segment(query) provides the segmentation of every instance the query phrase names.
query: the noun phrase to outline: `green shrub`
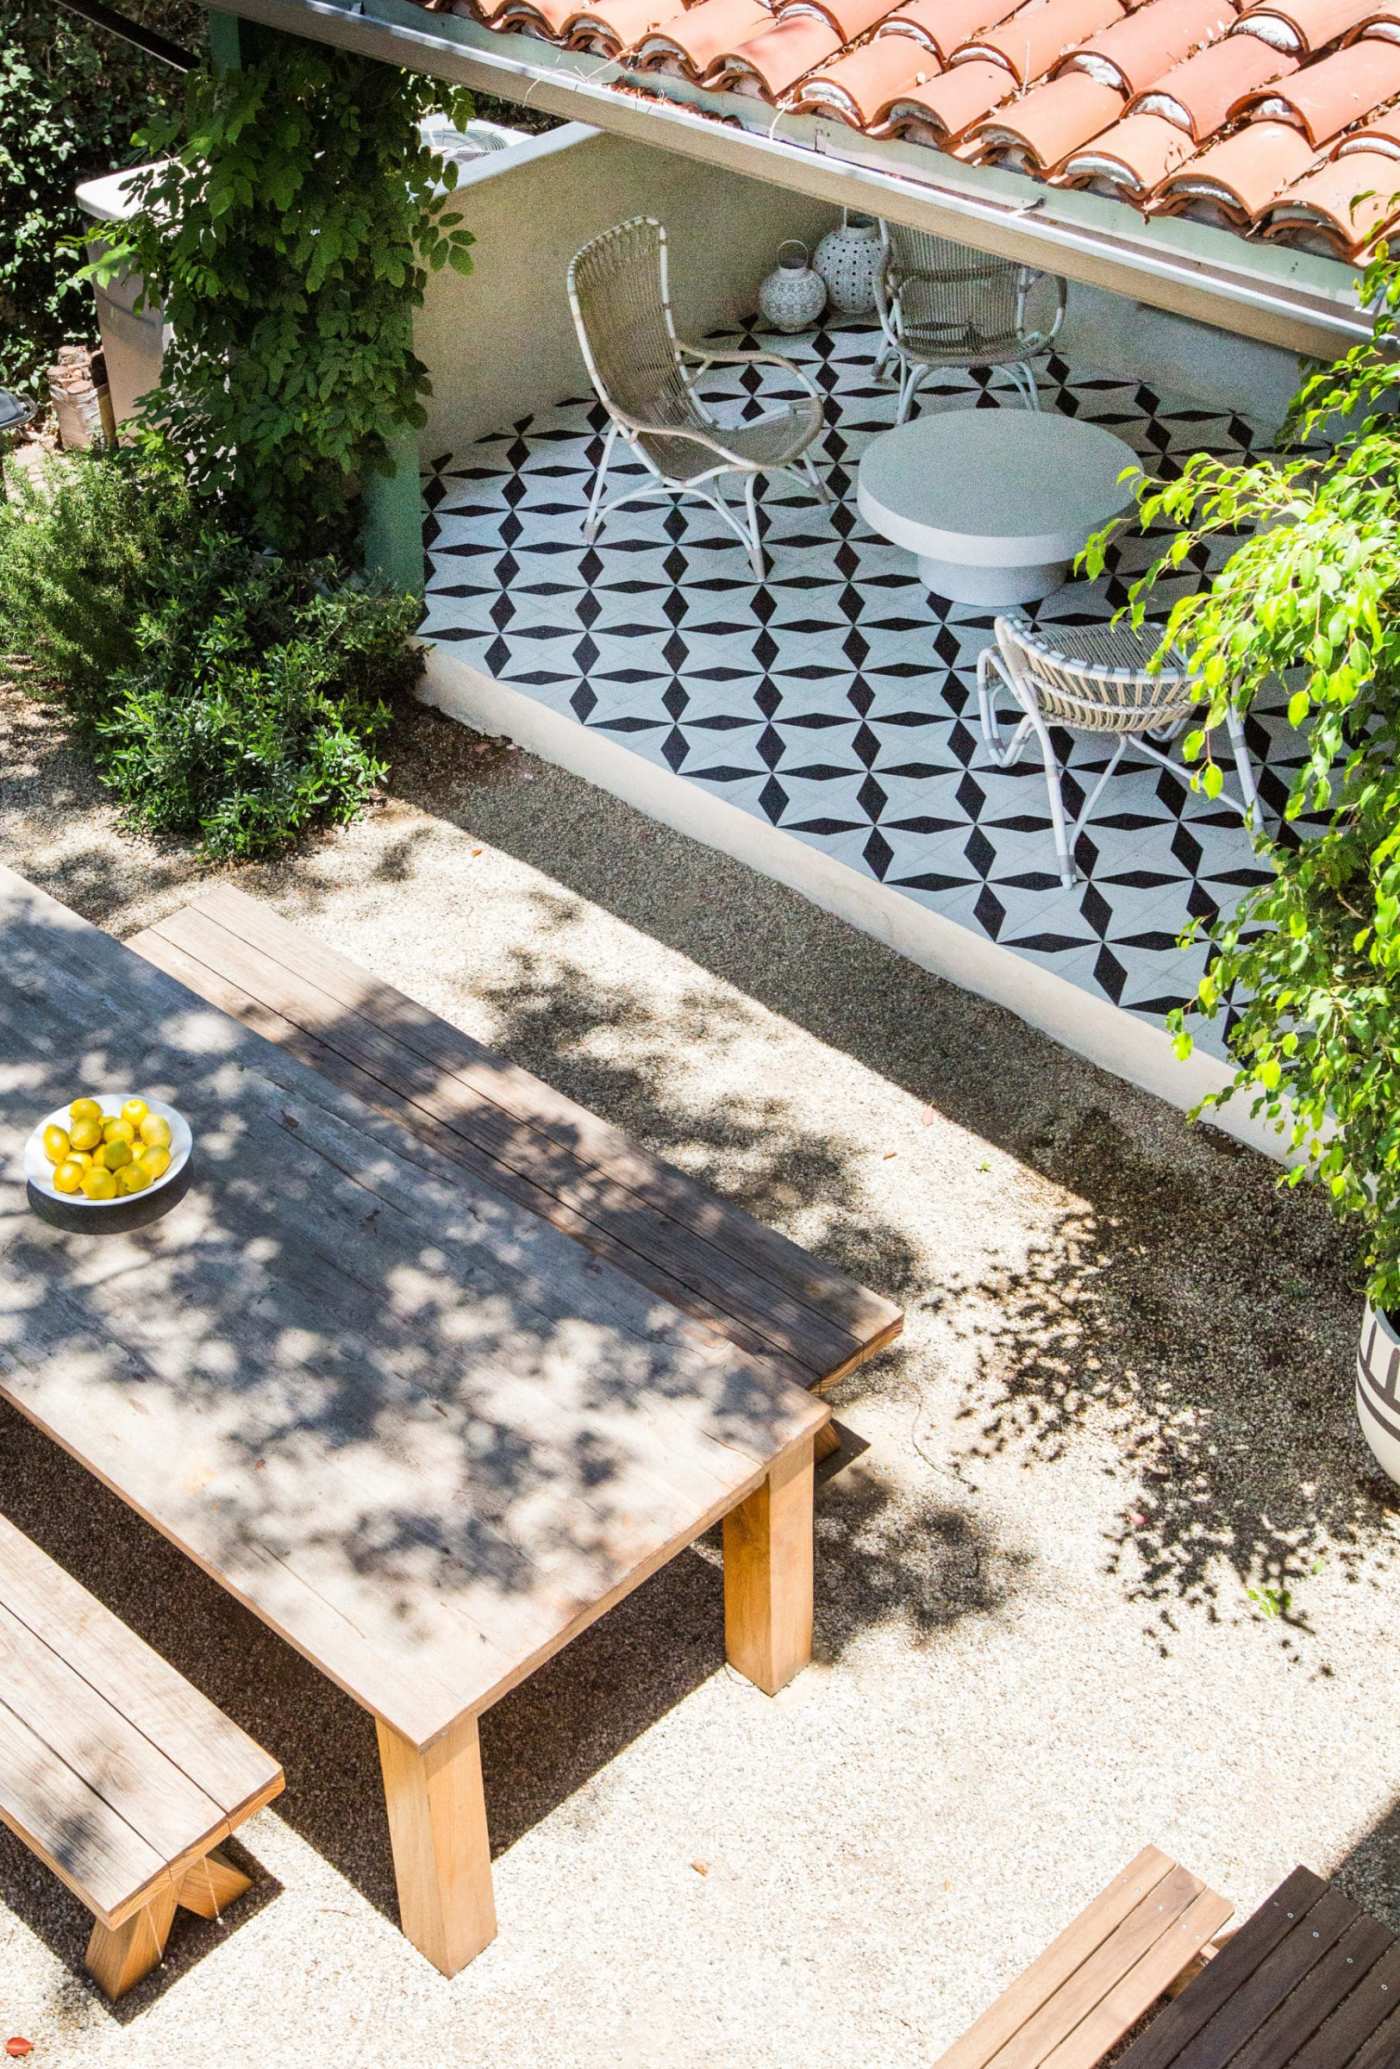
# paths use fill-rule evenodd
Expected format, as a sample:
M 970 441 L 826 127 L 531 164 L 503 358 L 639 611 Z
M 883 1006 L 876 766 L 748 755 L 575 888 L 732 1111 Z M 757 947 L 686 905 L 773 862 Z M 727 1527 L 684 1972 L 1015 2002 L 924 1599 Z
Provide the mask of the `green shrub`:
M 120 452 L 66 464 L 50 493 L 31 491 L 0 513 L 0 648 L 30 662 L 39 688 L 64 699 L 90 745 L 101 780 L 120 798 L 128 822 L 156 834 L 196 840 L 210 858 L 267 856 L 314 824 L 350 820 L 388 773 L 381 752 L 396 701 L 422 669 L 413 639 L 418 603 L 363 586 L 333 560 L 299 561 L 266 554 L 217 523 L 199 519 L 183 482 L 145 460 Z
M 132 135 L 183 94 L 181 74 L 53 5 L 36 5 L 34 0 L 0 0 L 0 383 L 38 395 L 37 377 L 63 341 L 92 339 L 96 326 L 90 287 L 76 280 L 76 261 L 63 241 L 90 226 L 73 197 L 78 182 L 135 163 Z M 206 17 L 196 0 L 123 0 L 124 12 L 194 52 L 203 49 Z
M 76 456 L 51 462 L 45 486 L 37 489 L 17 468 L 8 472 L 10 501 L 0 504 L 0 647 L 24 663 L 34 687 L 61 695 L 82 722 L 91 724 L 108 706 L 113 673 L 136 660 L 135 620 L 148 592 L 150 573 L 176 552 L 193 525 L 189 496 L 177 474 L 120 452 L 106 456 Z

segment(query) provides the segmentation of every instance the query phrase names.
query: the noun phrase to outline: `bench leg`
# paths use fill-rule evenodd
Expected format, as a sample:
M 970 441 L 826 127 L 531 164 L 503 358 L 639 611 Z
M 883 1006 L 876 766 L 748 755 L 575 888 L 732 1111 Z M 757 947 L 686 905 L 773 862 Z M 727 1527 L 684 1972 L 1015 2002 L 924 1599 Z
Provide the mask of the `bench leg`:
M 769 1695 L 775 1694 L 811 1660 L 813 1607 L 813 1441 L 809 1439 L 785 1454 L 764 1481 L 724 1519 L 724 1570 L 727 1655 L 730 1663 Z
M 217 1919 L 234 1902 L 251 1887 L 251 1879 L 233 1864 L 219 1848 L 214 1848 L 184 1875 L 177 1892 L 177 1901 L 180 1906 L 206 1919 Z
M 99 1921 L 94 1922 L 86 1953 L 86 1967 L 110 1999 L 116 2000 L 146 1976 L 162 1959 L 177 1902 L 173 1887 L 159 1895 L 120 1926 L 112 1929 Z
M 376 1722 L 402 1925 L 405 1935 L 444 1975 L 453 1976 L 489 1944 L 496 1933 L 489 1844 L 476 1719 L 461 1720 L 421 1752 L 382 1720 Z

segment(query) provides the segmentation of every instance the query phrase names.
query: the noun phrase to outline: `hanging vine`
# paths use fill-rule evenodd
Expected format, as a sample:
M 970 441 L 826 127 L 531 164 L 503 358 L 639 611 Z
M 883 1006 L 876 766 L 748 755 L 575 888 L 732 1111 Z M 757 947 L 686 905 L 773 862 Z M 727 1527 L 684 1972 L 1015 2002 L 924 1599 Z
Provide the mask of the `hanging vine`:
M 179 456 L 196 495 L 262 544 L 297 553 L 350 549 L 357 521 L 356 490 L 368 474 L 388 471 L 394 435 L 423 425 L 428 373 L 412 349 L 412 321 L 431 270 L 471 271 L 471 233 L 456 219 L 455 168 L 421 145 L 417 123 L 436 107 L 462 125 L 472 112 L 468 94 L 301 39 L 261 32 L 241 69 L 193 74 L 183 113 L 147 127 L 137 142 L 157 162 L 134 183 L 141 210 L 99 261 L 100 273 L 138 272 L 171 329 L 161 384 L 145 403 L 146 435 Z

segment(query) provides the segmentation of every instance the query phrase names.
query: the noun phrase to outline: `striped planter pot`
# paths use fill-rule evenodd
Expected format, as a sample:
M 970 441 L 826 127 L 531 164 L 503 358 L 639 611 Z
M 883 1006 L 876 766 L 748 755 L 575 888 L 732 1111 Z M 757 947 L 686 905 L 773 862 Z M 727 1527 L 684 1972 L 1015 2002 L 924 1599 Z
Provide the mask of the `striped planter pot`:
M 1357 1358 L 1356 1405 L 1362 1432 L 1379 1465 L 1392 1481 L 1400 1485 L 1400 1334 L 1392 1317 L 1366 1306 Z

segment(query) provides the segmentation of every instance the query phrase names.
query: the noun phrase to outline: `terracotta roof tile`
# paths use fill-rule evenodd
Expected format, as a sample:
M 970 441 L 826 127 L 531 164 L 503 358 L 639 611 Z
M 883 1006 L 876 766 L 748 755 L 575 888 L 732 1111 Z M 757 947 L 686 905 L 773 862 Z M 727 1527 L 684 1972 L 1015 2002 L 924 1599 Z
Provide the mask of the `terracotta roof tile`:
M 1129 115 L 1064 161 L 1057 175 L 1063 184 L 1104 192 L 1142 205 L 1165 176 L 1192 154 L 1191 138 L 1177 125 L 1151 114 Z
M 1374 9 L 1376 0 L 1259 0 L 1242 11 L 1236 32 L 1257 36 L 1290 53 L 1307 57 L 1315 54 L 1361 23 Z
M 889 104 L 902 93 L 935 77 L 941 68 L 936 54 L 922 43 L 902 34 L 880 34 L 830 65 L 813 71 L 788 98 L 793 112 L 818 112 L 833 115 L 857 128 L 868 128 L 885 117 Z
M 700 4 L 674 16 L 657 31 L 643 37 L 635 47 L 635 60 L 645 68 L 654 68 L 697 81 L 723 52 L 736 48 L 772 20 L 771 11 L 759 0 L 701 0 Z
M 1064 55 L 1096 31 L 1124 16 L 1120 0 L 1030 0 L 997 27 L 966 41 L 948 56 L 950 65 L 986 58 L 1008 69 L 1017 85 L 1024 86 L 1038 79 Z
M 1371 114 L 1400 93 L 1400 46 L 1372 38 L 1327 56 L 1284 80 L 1246 94 L 1229 110 L 1230 118 L 1262 116 L 1294 121 L 1316 149 L 1329 142 L 1345 128 Z
M 1128 112 L 1157 113 L 1187 130 L 1195 141 L 1203 144 L 1222 126 L 1229 108 L 1248 91 L 1296 71 L 1298 60 L 1251 36 L 1227 35 L 1172 67 L 1134 97 Z
M 1400 0 L 1020 0 L 703 0 L 685 9 L 667 0 L 439 0 L 439 9 L 614 58 L 664 96 L 668 75 L 802 115 L 823 114 L 863 131 L 1121 199 L 1151 214 L 1178 215 L 1352 259 L 1394 219 L 1387 180 L 1400 189 Z M 1373 197 L 1352 213 L 1351 200 L 1364 189 Z
M 1247 228 L 1281 190 L 1302 175 L 1316 155 L 1302 132 L 1290 124 L 1273 121 L 1256 121 L 1214 145 L 1171 174 L 1159 185 L 1156 212 L 1190 216 L 1207 221 L 1225 220 L 1234 227 Z
M 1359 246 L 1368 244 L 1400 215 L 1400 160 L 1387 151 L 1357 150 L 1334 158 L 1292 183 L 1262 215 L 1262 233 L 1265 238 L 1305 245 L 1332 256 L 1345 257 Z
M 879 26 L 875 34 L 907 33 L 923 41 L 942 58 L 946 58 L 952 50 L 1001 22 L 1014 10 L 1014 0 L 912 0 L 912 4 L 896 7 Z
M 1008 93 L 1006 68 L 985 60 L 958 64 L 921 86 L 911 87 L 891 102 L 882 120 L 871 126 L 871 135 L 894 135 L 945 145 L 958 140 Z
M 1077 68 L 1116 85 L 1127 95 L 1139 93 L 1200 47 L 1220 40 L 1236 19 L 1229 0 L 1151 0 L 1087 39 L 1061 61 L 1059 69 Z
M 1123 91 L 1081 71 L 1069 72 L 992 111 L 972 132 L 978 162 L 998 164 L 1014 170 L 1044 171 L 1057 164 L 1069 152 L 1118 122 L 1124 107 Z

